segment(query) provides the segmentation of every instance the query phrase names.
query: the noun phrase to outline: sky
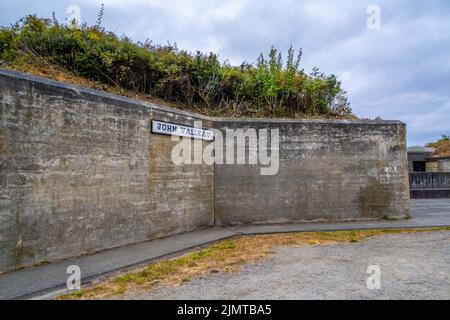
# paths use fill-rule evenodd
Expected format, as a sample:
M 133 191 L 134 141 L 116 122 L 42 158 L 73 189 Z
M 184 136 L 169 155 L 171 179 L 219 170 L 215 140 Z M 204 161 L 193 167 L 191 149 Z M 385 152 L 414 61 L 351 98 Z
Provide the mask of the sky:
M 421 145 L 436 140 L 443 134 L 450 133 L 450 1 L 446 0 L 390 0 L 303 0 L 100 0 L 60 1 L 38 0 L 29 1 L 19 0 L 11 1 L 1 0 L 0 26 L 8 26 L 29 13 L 50 18 L 53 11 L 60 22 L 71 16 L 70 10 L 74 4 L 80 9 L 81 21 L 94 25 L 102 2 L 105 6 L 102 26 L 119 35 L 125 34 L 136 41 L 151 40 L 155 43 L 176 43 L 179 48 L 191 51 L 216 52 L 222 61 L 229 60 L 232 64 L 239 65 L 244 61 L 254 63 L 261 52 L 267 53 L 272 45 L 285 52 L 292 45 L 303 50 L 302 68 L 309 73 L 316 65 L 324 73 L 337 75 L 348 95 L 354 113 L 363 118 L 377 118 L 405 121 L 408 127 L 408 145 Z

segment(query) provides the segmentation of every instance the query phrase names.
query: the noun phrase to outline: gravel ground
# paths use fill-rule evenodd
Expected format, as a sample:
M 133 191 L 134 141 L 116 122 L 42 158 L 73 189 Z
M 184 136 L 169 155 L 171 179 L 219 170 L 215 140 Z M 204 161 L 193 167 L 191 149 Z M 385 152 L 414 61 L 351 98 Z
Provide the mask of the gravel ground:
M 127 298 L 132 299 L 247 299 L 408 299 L 450 299 L 450 232 L 436 232 L 432 233 L 393 235 L 371 238 L 361 242 L 332 245 L 289 247 L 276 247 L 275 254 L 258 265 L 249 265 L 242 268 L 241 272 L 233 274 L 213 274 L 201 279 L 195 279 L 190 283 L 179 287 L 157 288 L 150 292 Z M 372 265 L 378 265 L 381 270 L 381 290 L 368 290 L 366 283 L 368 277 L 367 268 Z

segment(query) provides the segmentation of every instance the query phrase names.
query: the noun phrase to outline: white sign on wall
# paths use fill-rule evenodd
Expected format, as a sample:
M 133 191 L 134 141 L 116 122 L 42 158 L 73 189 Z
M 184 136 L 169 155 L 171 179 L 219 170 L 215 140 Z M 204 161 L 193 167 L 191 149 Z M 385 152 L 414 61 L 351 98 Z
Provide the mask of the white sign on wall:
M 206 130 L 199 128 L 170 123 L 160 121 L 152 120 L 152 133 L 162 134 L 166 135 L 184 137 L 199 139 L 206 141 L 214 141 L 214 132 L 210 130 Z

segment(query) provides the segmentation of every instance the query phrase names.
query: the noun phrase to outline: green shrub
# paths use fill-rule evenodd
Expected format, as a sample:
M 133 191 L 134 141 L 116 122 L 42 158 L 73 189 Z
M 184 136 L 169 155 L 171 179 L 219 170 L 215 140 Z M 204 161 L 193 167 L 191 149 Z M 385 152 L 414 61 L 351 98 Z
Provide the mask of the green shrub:
M 311 74 L 306 74 L 300 67 L 302 50 L 296 55 L 292 46 L 288 51 L 285 63 L 280 52 L 272 47 L 267 58 L 261 55 L 255 65 L 244 63 L 238 67 L 220 62 L 216 54 L 192 53 L 177 49 L 176 45 L 158 46 L 148 41 L 144 43 L 136 43 L 126 37 L 120 37 L 101 28 L 101 15 L 95 26 L 82 25 L 78 30 L 60 24 L 55 20 L 37 18 L 35 15 L 25 17 L 12 26 L 0 29 L 0 59 L 13 64 L 26 54 L 41 58 L 50 63 L 59 65 L 74 73 L 87 78 L 170 101 L 181 103 L 201 109 L 208 113 L 242 116 L 292 117 L 305 116 L 318 116 L 345 117 L 352 116 L 346 94 L 337 78 L 333 75 L 325 75 L 315 68 Z

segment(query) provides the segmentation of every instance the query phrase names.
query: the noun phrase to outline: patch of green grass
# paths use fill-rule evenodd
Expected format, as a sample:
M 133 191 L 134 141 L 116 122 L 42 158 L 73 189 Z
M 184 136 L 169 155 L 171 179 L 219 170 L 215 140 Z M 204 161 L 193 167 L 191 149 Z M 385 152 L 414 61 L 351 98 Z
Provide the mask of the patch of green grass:
M 204 260 L 217 258 L 222 260 L 219 255 L 236 249 L 236 244 L 235 240 L 225 240 L 196 252 L 194 252 L 184 256 L 169 260 L 163 260 L 149 265 L 142 270 L 135 272 L 125 274 L 117 277 L 112 280 L 112 284 L 117 287 L 112 291 L 112 295 L 118 295 L 123 294 L 126 286 L 133 285 L 153 284 L 165 279 L 169 275 L 176 273 L 181 268 L 186 267 L 191 268 L 195 267 Z M 101 285 L 99 286 L 74 292 L 61 296 L 60 299 L 66 300 L 85 298 L 86 291 L 91 296 L 101 295 L 110 289 Z M 182 284 L 192 281 L 187 277 L 181 279 Z M 240 263 L 244 262 L 243 259 Z
M 214 258 L 223 253 L 229 251 L 236 249 L 236 244 L 235 240 L 226 240 L 210 246 L 199 251 L 188 254 L 188 255 L 169 260 L 163 260 L 149 265 L 142 270 L 137 272 L 128 273 L 117 277 L 112 280 L 112 284 L 117 287 L 110 293 L 113 295 L 122 295 L 125 291 L 125 287 L 131 285 L 136 285 L 153 284 L 165 279 L 168 275 L 176 273 L 180 268 L 187 267 L 194 268 L 203 260 Z M 99 286 L 73 292 L 62 296 L 58 299 L 67 300 L 85 298 L 85 294 L 88 292 L 90 296 L 102 295 L 104 292 L 109 290 L 109 287 Z M 185 277 L 180 280 L 182 284 L 190 282 L 191 278 Z
M 219 253 L 225 251 L 233 250 L 236 248 L 236 244 L 234 240 L 226 240 L 208 247 L 199 251 L 175 259 L 162 261 L 148 266 L 143 270 L 135 273 L 130 273 L 116 278 L 112 281 L 117 284 L 122 284 L 131 283 L 142 284 L 147 282 L 151 282 L 163 279 L 168 274 L 172 273 L 178 268 L 187 266 L 188 267 L 196 267 L 198 261 L 213 257 Z
M 82 298 L 84 294 L 84 290 L 76 290 L 78 291 L 71 292 L 63 295 L 58 298 L 60 300 L 76 300 Z

